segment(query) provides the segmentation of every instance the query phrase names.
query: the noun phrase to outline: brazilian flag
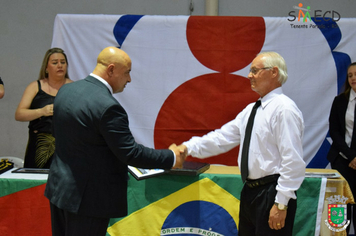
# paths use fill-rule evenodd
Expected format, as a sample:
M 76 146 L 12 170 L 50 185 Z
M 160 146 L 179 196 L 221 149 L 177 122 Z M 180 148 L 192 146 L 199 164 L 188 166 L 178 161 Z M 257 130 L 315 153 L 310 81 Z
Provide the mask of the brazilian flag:
M 164 175 L 138 181 L 130 176 L 128 194 L 128 199 L 129 215 L 125 217 L 112 219 L 108 228 L 107 236 L 123 235 L 128 236 L 146 235 L 150 236 L 161 235 L 180 235 L 185 236 L 190 235 L 194 236 L 198 235 L 217 236 L 234 236 L 238 235 L 240 193 L 243 186 L 240 175 L 232 174 L 204 174 L 197 176 L 184 176 Z M 321 179 L 315 178 L 306 178 L 297 193 L 298 197 L 298 206 L 294 229 L 294 236 L 302 236 L 315 235 L 316 225 Z

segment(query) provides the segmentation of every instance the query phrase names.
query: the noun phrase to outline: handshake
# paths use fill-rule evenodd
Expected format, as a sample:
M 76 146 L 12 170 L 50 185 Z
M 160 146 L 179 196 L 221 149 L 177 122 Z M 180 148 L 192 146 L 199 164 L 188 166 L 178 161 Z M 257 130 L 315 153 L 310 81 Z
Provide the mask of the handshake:
M 186 146 L 182 144 L 178 146 L 175 144 L 171 144 L 169 147 L 169 149 L 173 151 L 175 153 L 176 157 L 176 162 L 172 169 L 176 169 L 184 167 L 183 166 L 183 164 L 188 154 L 188 150 Z

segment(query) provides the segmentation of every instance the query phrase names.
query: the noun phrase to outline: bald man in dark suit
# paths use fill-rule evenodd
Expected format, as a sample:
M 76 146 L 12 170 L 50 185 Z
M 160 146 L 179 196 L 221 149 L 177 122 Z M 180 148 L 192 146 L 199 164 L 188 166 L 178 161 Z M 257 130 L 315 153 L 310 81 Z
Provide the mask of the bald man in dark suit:
M 122 106 L 111 94 L 121 92 L 130 81 L 131 61 L 129 57 L 124 51 L 114 47 L 107 47 L 99 54 L 96 67 L 92 73 L 84 79 L 64 86 L 59 90 L 54 103 L 53 129 L 56 140 L 56 150 L 51 167 L 45 192 L 45 196 L 49 199 L 51 208 L 52 228 L 53 236 L 83 235 L 88 236 L 105 235 L 109 219 L 127 215 L 127 197 L 128 165 L 144 168 L 157 168 L 166 169 L 182 167 L 184 160 L 183 150 L 179 150 L 175 144 L 171 145 L 169 149 L 157 150 L 136 143 L 130 131 L 127 114 Z

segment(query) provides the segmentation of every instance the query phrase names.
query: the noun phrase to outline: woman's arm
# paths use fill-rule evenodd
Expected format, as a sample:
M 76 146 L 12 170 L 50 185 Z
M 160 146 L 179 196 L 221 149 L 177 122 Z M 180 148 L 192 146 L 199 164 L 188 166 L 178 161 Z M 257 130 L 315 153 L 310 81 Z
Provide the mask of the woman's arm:
M 46 107 L 35 109 L 30 109 L 31 103 L 38 91 L 38 87 L 37 82 L 36 80 L 28 85 L 24 92 L 21 100 L 19 104 L 15 113 L 15 120 L 20 121 L 30 121 L 34 120 L 43 116 L 48 116 L 53 115 L 53 104 L 45 106 Z

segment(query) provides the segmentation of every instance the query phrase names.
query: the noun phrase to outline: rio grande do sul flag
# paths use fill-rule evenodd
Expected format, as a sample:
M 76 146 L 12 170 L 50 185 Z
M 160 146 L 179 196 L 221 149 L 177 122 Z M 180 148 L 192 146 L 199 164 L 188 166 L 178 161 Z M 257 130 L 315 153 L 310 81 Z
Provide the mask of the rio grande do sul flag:
M 285 58 L 288 68 L 289 79 L 283 87 L 284 92 L 295 101 L 303 114 L 305 122 L 305 130 L 303 144 L 305 160 L 310 168 L 325 168 L 328 163 L 325 156 L 330 146 L 328 135 L 328 118 L 333 98 L 338 94 L 346 76 L 346 65 L 355 60 L 356 52 L 353 41 L 356 37 L 354 27 L 356 19 L 341 19 L 336 22 L 326 19 L 314 19 L 307 22 L 289 21 L 287 17 L 244 17 L 116 15 L 68 15 L 58 14 L 55 20 L 52 47 L 60 47 L 65 50 L 69 61 L 69 74 L 72 80 L 84 79 L 94 68 L 97 56 L 104 47 L 111 46 L 120 47 L 128 53 L 132 60 L 132 82 L 128 84 L 123 92 L 115 96 L 128 113 L 131 129 L 136 141 L 150 147 L 165 148 L 172 143 L 180 143 L 195 135 L 199 136 L 217 128 L 231 120 L 248 104 L 258 99 L 258 95 L 251 90 L 247 77 L 252 59 L 261 51 L 276 51 Z M 203 160 L 214 164 L 237 165 L 238 147 L 225 154 Z

